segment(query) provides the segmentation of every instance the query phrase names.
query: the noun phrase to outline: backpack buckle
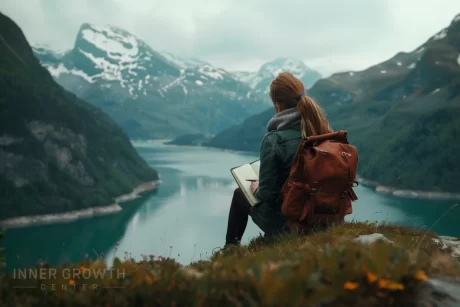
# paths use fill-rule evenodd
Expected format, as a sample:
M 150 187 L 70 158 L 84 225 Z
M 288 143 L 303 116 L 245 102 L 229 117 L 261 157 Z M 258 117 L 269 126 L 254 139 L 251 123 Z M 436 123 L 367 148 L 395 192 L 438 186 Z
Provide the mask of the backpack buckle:
M 312 185 L 317 186 L 315 187 L 311 187 L 311 185 L 308 185 L 308 186 L 310 190 L 310 194 L 313 195 L 317 193 L 317 192 L 320 188 L 319 189 L 315 188 L 318 187 L 318 182 L 313 182 Z

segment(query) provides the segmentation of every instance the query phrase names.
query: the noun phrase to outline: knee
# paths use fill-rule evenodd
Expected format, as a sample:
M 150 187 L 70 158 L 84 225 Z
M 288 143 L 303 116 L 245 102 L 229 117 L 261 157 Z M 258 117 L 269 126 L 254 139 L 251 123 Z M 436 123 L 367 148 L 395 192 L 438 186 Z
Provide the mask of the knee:
M 246 201 L 245 195 L 244 194 L 242 190 L 239 187 L 235 189 L 233 195 L 233 199 L 234 199 L 240 202 L 245 201 Z
M 243 196 L 243 191 L 242 193 L 241 187 L 240 189 L 239 187 L 235 189 L 233 195 L 235 197 L 239 197 Z

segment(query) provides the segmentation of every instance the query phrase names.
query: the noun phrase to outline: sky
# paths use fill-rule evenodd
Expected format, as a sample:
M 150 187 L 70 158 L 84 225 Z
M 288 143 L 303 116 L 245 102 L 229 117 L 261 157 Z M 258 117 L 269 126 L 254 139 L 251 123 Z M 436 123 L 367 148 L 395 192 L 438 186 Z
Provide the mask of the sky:
M 155 50 L 166 51 L 182 56 L 199 58 L 230 71 L 256 71 L 264 63 L 278 57 L 293 57 L 304 61 L 307 66 L 317 70 L 325 76 L 338 71 L 363 69 L 392 57 L 399 51 L 412 51 L 441 29 L 449 25 L 453 18 L 460 13 L 460 0 L 255 0 L 19 0 L 0 0 L 0 11 L 14 20 L 22 29 L 31 44 L 46 44 L 56 50 L 67 50 L 72 48 L 80 26 L 85 22 L 99 26 L 112 25 L 127 30 L 147 43 Z

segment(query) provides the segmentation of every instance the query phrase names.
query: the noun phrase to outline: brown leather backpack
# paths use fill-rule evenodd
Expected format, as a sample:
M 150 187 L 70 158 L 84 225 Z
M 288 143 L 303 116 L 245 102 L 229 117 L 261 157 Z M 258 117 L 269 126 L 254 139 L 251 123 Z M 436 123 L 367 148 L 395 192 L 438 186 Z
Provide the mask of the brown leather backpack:
M 358 199 L 352 188 L 357 185 L 356 176 L 358 161 L 358 153 L 356 147 L 348 143 L 346 131 L 341 131 L 305 138 L 301 142 L 295 155 L 289 176 L 282 189 L 281 194 L 283 198 L 281 212 L 288 220 L 288 225 L 291 231 L 308 232 L 316 228 L 323 228 L 334 223 L 343 223 L 345 215 L 352 213 L 352 202 Z

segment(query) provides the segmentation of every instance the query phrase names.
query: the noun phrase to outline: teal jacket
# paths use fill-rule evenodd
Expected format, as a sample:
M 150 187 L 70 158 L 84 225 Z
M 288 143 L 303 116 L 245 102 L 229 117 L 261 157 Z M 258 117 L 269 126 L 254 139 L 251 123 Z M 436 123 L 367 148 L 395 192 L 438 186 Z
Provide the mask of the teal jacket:
M 283 185 L 287 179 L 290 171 L 293 159 L 301 140 L 300 121 L 294 123 L 289 127 L 283 130 L 277 130 L 269 132 L 265 135 L 261 142 L 260 157 L 261 165 L 260 163 L 259 185 L 254 194 L 258 198 L 264 203 L 268 204 L 271 208 L 277 211 L 281 211 L 281 196 L 280 192 Z

